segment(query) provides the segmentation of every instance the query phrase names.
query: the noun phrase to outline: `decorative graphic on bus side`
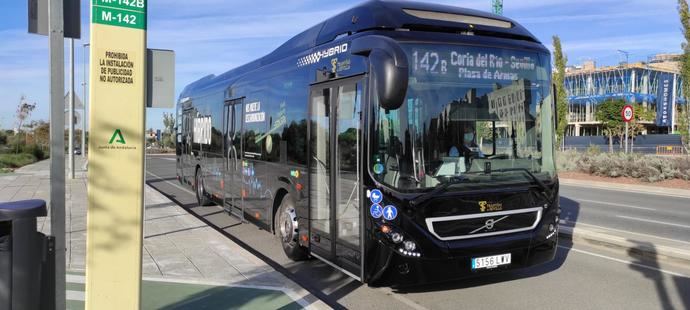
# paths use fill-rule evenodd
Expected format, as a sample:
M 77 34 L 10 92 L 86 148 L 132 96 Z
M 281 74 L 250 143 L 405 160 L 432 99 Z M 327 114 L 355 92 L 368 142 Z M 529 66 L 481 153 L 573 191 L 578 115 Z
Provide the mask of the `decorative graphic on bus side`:
M 347 52 L 348 48 L 348 42 L 340 45 L 319 51 L 310 54 L 303 57 L 299 58 L 297 62 L 297 66 L 300 67 L 313 64 L 320 62 L 322 58 L 325 58 L 341 54 Z

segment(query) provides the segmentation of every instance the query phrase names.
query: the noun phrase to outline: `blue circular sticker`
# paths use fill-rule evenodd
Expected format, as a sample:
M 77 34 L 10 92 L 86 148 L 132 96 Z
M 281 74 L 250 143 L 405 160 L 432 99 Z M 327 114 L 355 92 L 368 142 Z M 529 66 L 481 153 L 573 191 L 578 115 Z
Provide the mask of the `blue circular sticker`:
M 370 208 L 370 213 L 373 218 L 380 218 L 383 214 L 383 208 L 378 204 L 373 204 Z
M 371 191 L 370 195 L 370 199 L 373 204 L 377 204 L 381 203 L 383 196 L 381 191 L 377 189 L 375 189 Z
M 383 215 L 384 219 L 389 220 L 389 221 L 395 219 L 397 216 L 397 209 L 396 207 L 392 205 L 387 205 L 383 210 Z
M 380 163 L 378 163 L 373 166 L 373 170 L 375 174 L 382 174 L 384 171 L 384 165 Z

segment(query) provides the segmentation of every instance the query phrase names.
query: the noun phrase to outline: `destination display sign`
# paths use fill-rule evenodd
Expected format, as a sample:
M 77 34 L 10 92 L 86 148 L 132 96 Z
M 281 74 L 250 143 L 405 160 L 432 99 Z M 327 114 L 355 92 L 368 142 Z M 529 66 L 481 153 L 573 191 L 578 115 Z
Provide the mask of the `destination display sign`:
M 494 83 L 505 84 L 520 79 L 524 79 L 533 82 L 540 80 L 548 80 L 548 57 L 541 57 L 536 53 L 517 50 L 459 45 L 441 45 L 420 44 L 416 45 L 405 45 L 404 48 L 408 55 L 409 65 L 412 78 L 419 82 L 433 80 L 433 81 Z M 543 58 L 547 61 L 540 60 Z
M 146 0 L 93 0 L 92 10 L 92 22 L 99 24 L 138 29 L 146 29 Z

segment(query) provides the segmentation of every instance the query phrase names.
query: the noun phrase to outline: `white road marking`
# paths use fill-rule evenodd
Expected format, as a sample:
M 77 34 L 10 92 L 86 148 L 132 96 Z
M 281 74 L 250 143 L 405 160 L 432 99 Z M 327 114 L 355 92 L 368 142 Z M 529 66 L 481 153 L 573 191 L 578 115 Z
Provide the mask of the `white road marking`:
M 649 210 L 653 211 L 657 209 L 652 208 L 636 206 L 623 204 L 618 203 L 606 202 L 592 200 L 582 199 L 573 199 L 576 201 L 581 202 L 585 202 L 598 204 L 609 205 L 613 206 L 631 208 L 645 210 Z
M 665 222 L 652 220 L 644 219 L 633 217 L 618 215 L 616 217 L 632 220 L 636 220 L 637 221 L 653 223 L 665 225 L 672 226 L 680 227 L 690 229 L 690 225 L 685 225 L 674 223 Z
M 79 291 L 66 290 L 66 298 L 67 300 L 78 301 L 85 301 L 85 292 Z
M 690 276 L 683 274 L 665 270 L 633 262 L 603 255 L 587 251 L 574 248 L 571 248 L 559 245 L 558 247 L 563 249 L 570 250 L 583 254 L 585 254 L 622 263 L 642 268 L 659 272 L 664 273 L 670 275 L 688 278 L 690 278 Z
M 644 191 L 636 189 L 627 189 L 623 187 L 619 188 L 613 188 L 600 186 L 596 185 L 578 184 L 571 184 L 559 183 L 563 187 L 572 187 L 587 188 L 591 188 L 608 191 L 613 191 L 624 192 L 643 195 L 663 196 L 679 198 L 688 198 L 688 195 L 682 195 L 667 193 L 657 192 L 652 190 L 650 191 Z
M 570 222 L 563 220 L 558 221 L 560 224 L 569 225 L 569 227 L 573 227 L 579 225 L 583 225 L 602 229 L 609 230 L 626 233 L 636 235 L 655 238 L 658 239 L 682 243 L 690 245 L 690 242 L 674 239 L 657 236 L 648 234 L 632 232 L 630 231 L 617 229 L 606 227 L 591 224 L 580 222 L 572 223 L 574 222 Z
M 77 275 L 67 274 L 66 277 L 66 282 L 69 283 L 85 284 L 85 276 L 81 276 Z
M 161 158 L 157 158 L 159 159 L 172 161 L 176 161 L 176 158 L 169 158 L 163 157 Z

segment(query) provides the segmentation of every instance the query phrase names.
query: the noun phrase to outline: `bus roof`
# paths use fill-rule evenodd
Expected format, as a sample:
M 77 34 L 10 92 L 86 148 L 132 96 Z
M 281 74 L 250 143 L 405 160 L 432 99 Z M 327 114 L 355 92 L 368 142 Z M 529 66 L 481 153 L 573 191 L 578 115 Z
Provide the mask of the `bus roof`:
M 371 30 L 387 30 L 406 29 L 410 30 L 454 33 L 469 31 L 479 35 L 516 39 L 540 43 L 538 39 L 522 26 L 508 18 L 486 12 L 452 6 L 408 1 L 391 1 L 371 0 L 358 5 L 332 17 L 310 28 L 295 36 L 264 57 L 224 73 L 219 76 L 210 75 L 188 85 L 183 91 L 180 98 L 190 97 L 194 92 L 219 83 L 231 84 L 245 74 L 266 65 L 332 41 L 341 35 L 360 33 Z M 495 26 L 499 23 L 504 26 Z

